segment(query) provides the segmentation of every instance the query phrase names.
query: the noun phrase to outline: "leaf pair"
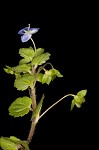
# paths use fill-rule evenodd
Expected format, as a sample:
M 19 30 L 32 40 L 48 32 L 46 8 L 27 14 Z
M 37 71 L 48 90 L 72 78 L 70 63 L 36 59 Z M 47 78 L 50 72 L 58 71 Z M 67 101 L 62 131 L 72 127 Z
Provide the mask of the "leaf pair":
M 28 145 L 27 142 L 28 141 L 22 141 L 19 139 L 13 136 L 10 136 L 10 138 L 6 137 L 1 137 L 0 140 L 0 147 L 4 150 L 17 150 L 22 147 L 26 148 L 24 149 L 26 150 L 30 150 Z
M 82 90 L 78 92 L 77 95 L 74 96 L 74 98 L 71 103 L 71 111 L 73 109 L 76 104 L 76 107 L 80 108 L 83 102 L 84 104 L 85 100 L 85 96 L 87 92 L 87 90 Z

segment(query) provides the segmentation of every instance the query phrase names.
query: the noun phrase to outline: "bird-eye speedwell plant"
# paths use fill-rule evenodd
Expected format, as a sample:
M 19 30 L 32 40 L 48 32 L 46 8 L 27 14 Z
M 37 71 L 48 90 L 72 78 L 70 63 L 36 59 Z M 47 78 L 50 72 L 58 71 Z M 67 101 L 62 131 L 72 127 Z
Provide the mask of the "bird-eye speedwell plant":
M 21 57 L 20 61 L 19 59 L 19 64 L 16 66 L 11 67 L 7 65 L 5 66 L 4 71 L 7 73 L 15 76 L 14 86 L 17 90 L 21 91 L 28 90 L 29 94 L 29 96 L 17 97 L 11 104 L 8 109 L 9 113 L 9 115 L 13 116 L 14 118 L 18 117 L 22 117 L 30 112 L 31 112 L 31 116 L 30 121 L 31 121 L 30 130 L 26 140 L 22 140 L 19 138 L 14 136 L 6 137 L 1 136 L 0 139 L 0 145 L 1 149 L 6 150 L 30 150 L 29 145 L 33 137 L 36 126 L 40 119 L 50 110 L 56 105 L 60 102 L 67 97 L 71 96 L 72 98 L 70 112 L 75 106 L 79 108 L 83 105 L 81 104 L 85 102 L 85 96 L 87 92 L 87 90 L 86 89 L 82 90 L 75 94 L 68 94 L 64 96 L 57 101 L 43 112 L 41 114 L 41 110 L 43 103 L 45 97 L 43 93 L 41 96 L 41 99 L 39 100 L 36 99 L 36 94 L 37 96 L 36 89 L 36 83 L 39 82 L 42 84 L 46 84 L 49 85 L 56 77 L 60 78 L 64 76 L 56 69 L 53 66 L 48 60 L 49 60 L 51 55 L 48 51 L 47 53 L 43 48 L 36 48 L 35 42 L 34 41 L 32 37 L 32 35 L 39 31 L 39 28 L 31 28 L 29 23 L 29 25 L 21 30 L 17 33 L 21 36 L 21 40 L 23 43 L 28 41 L 31 40 L 32 46 L 31 46 L 27 48 L 20 48 L 19 50 L 19 54 Z M 47 65 L 51 66 L 49 68 L 51 69 L 47 69 Z

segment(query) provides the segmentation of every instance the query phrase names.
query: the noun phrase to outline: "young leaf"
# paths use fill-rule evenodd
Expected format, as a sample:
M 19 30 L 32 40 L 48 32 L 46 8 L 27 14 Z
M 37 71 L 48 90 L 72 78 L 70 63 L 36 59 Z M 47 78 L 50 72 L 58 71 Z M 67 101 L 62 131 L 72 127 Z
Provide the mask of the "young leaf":
M 69 110 L 72 110 L 75 104 L 79 109 L 81 106 L 83 102 L 84 104 L 85 100 L 85 96 L 87 92 L 87 90 L 82 90 L 78 92 L 77 95 L 74 96 L 74 98 L 71 103 L 71 109 Z
M 49 75 L 52 76 L 63 77 L 63 75 L 57 70 L 53 68 L 54 69 L 50 69 L 49 71 Z
M 31 120 L 35 119 L 35 123 L 37 123 L 38 122 L 40 113 L 42 106 L 44 98 L 44 95 L 43 95 L 37 106 L 32 115 Z
M 77 95 L 77 96 L 82 97 L 84 97 L 86 95 L 87 91 L 88 90 L 82 90 L 78 92 Z
M 47 51 L 46 53 L 39 55 L 36 57 L 34 57 L 31 63 L 31 64 L 35 66 L 36 69 L 38 65 L 42 65 L 44 63 L 49 59 L 50 55 Z
M 48 71 L 46 71 L 42 78 L 42 84 L 46 83 L 47 84 L 49 85 L 52 79 L 52 77 L 46 72 Z
M 31 66 L 27 64 L 21 64 L 15 67 L 13 67 L 13 70 L 17 73 L 21 72 L 25 73 L 26 72 L 30 72 Z
M 77 103 L 81 103 L 81 99 L 83 99 L 77 95 L 74 96 L 74 101 Z
M 22 77 L 15 79 L 14 86 L 15 88 L 16 86 L 17 90 L 19 90 L 23 91 L 27 89 L 28 87 L 33 85 L 34 80 L 34 76 L 29 74 L 25 75 L 25 73 Z
M 57 77 L 55 76 L 59 77 L 63 77 L 58 70 L 54 69 L 50 69 L 50 70 L 45 71 L 45 73 L 42 77 L 42 84 L 46 83 L 47 84 L 49 85 L 51 81 L 52 81 Z
M 9 74 L 14 74 L 14 70 L 13 72 L 12 67 L 6 65 L 6 68 L 4 68 L 4 71 Z
M 44 49 L 43 48 L 40 48 L 36 49 L 34 56 L 35 57 L 36 57 L 44 53 Z
M 27 97 L 28 96 L 24 96 L 22 99 L 21 97 L 16 99 L 10 106 L 8 110 L 9 110 L 9 114 L 12 116 L 16 117 L 20 117 L 21 115 L 21 117 L 28 113 L 30 110 L 30 109 L 32 102 L 31 98 Z
M 18 148 L 16 144 L 12 142 L 7 138 L 3 137 L 1 137 L 0 140 L 0 147 L 4 150 L 18 150 Z
M 32 57 L 33 58 L 35 53 L 34 52 L 33 48 L 31 47 L 27 48 L 20 48 L 19 51 L 20 56 L 22 56 L 26 61 L 27 59 L 27 63 L 28 62 L 32 61 Z
M 42 82 L 42 80 L 43 74 L 41 73 L 40 72 L 37 76 L 37 81 Z

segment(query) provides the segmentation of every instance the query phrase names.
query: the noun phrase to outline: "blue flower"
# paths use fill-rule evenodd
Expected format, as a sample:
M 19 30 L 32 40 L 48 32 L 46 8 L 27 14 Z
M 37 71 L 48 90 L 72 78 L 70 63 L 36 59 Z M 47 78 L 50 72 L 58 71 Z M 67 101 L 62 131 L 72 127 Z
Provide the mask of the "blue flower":
M 21 36 L 21 41 L 23 42 L 27 42 L 30 38 L 31 39 L 33 33 L 34 35 L 37 31 L 38 33 L 39 28 L 30 28 L 30 23 L 29 26 L 22 29 L 17 33 L 23 36 Z

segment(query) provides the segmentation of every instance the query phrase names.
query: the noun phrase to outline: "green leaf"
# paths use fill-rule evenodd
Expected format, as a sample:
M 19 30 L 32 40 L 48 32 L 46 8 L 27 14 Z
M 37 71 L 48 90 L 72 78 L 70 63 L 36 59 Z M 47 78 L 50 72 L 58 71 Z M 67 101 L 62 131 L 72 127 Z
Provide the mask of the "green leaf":
M 15 143 L 15 144 L 22 145 L 25 149 L 26 150 L 30 150 L 28 145 L 27 142 L 28 141 L 23 141 L 19 139 L 14 136 L 10 136 L 9 140 Z
M 37 123 L 38 122 L 40 113 L 42 106 L 44 98 L 44 95 L 43 95 L 37 106 L 32 115 L 31 120 L 35 119 L 35 123 Z
M 57 70 L 53 68 L 54 69 L 50 69 L 49 71 L 49 75 L 52 76 L 63 77 L 63 75 Z
M 19 73 L 14 73 L 15 75 L 16 80 L 17 79 L 21 78 L 21 74 Z
M 20 56 L 24 57 L 24 60 L 21 60 L 20 63 L 21 64 L 25 62 L 26 63 L 27 61 L 27 63 L 33 60 L 31 59 L 33 58 L 35 53 L 32 47 L 28 47 L 30 48 L 20 48 L 19 51 Z
M 78 101 L 76 98 L 75 103 L 75 104 L 77 107 L 81 107 L 82 103 L 86 102 L 85 101 L 85 98 L 80 98 L 80 96 Z
M 82 98 L 77 95 L 76 96 L 75 94 L 74 99 L 76 103 L 81 103 L 82 102 Z
M 13 69 L 16 73 L 19 72 L 17 73 L 24 72 L 22 73 L 30 72 L 31 66 L 27 64 L 22 64 L 20 65 L 19 65 L 15 67 L 13 67 Z
M 49 58 L 50 56 L 50 55 L 47 51 L 46 53 L 39 55 L 36 57 L 34 57 L 31 63 L 31 64 L 35 66 L 36 69 L 38 65 L 41 65 L 47 61 L 47 60 L 51 58 Z
M 14 136 L 10 136 L 9 140 L 17 144 L 19 144 L 21 140 L 18 138 Z
M 63 77 L 58 70 L 54 69 L 49 69 L 51 70 L 46 70 L 44 75 L 43 75 L 41 79 L 42 79 L 42 84 L 46 83 L 47 84 L 49 85 L 51 81 L 52 81 L 57 77 L 55 76 L 59 77 Z M 40 79 L 40 81 L 41 81 L 41 80 Z
M 1 137 L 0 140 L 0 146 L 3 150 L 17 150 L 20 149 L 18 148 L 22 146 L 26 149 L 24 150 L 30 150 L 28 145 L 27 142 L 28 141 L 23 141 L 19 139 L 14 136 L 10 136 L 10 138 L 6 137 Z M 5 145 L 5 143 L 6 143 L 6 144 Z M 16 148 L 17 148 L 18 149 L 16 149 Z
M 4 68 L 4 71 L 9 74 L 14 74 L 14 70 L 13 72 L 12 67 L 6 65 L 6 68 Z
M 87 90 L 82 90 L 78 92 L 77 95 L 78 96 L 83 97 L 87 94 Z
M 43 74 L 41 73 L 40 72 L 37 76 L 37 81 L 42 82 L 42 80 Z
M 49 85 L 52 79 L 52 77 L 46 72 L 48 71 L 46 71 L 42 78 L 42 84 L 46 83 L 47 84 Z
M 34 57 L 36 57 L 44 53 L 44 49 L 43 48 L 39 48 L 37 49 L 36 49 Z
M 15 88 L 16 86 L 17 90 L 21 90 L 22 91 L 26 90 L 29 86 L 33 86 L 34 78 L 34 76 L 29 74 L 25 75 L 25 73 L 22 77 L 15 79 L 14 86 Z
M 0 147 L 4 150 L 18 150 L 17 145 L 9 140 L 8 138 L 2 137 L 0 139 Z
M 74 107 L 74 105 L 77 105 L 75 106 L 79 108 L 83 105 L 81 104 L 85 102 L 85 96 L 87 92 L 87 90 L 82 90 L 78 92 L 77 95 L 74 96 L 74 98 L 71 103 L 71 109 L 70 109 L 71 111 Z
M 21 117 L 28 113 L 30 110 L 30 109 L 32 102 L 31 98 L 27 97 L 28 96 L 24 96 L 22 99 L 21 97 L 16 99 L 10 106 L 8 110 L 9 110 L 9 114 L 12 116 L 16 117 L 20 117 L 21 115 Z
M 25 58 L 24 60 L 24 58 L 20 60 L 19 63 L 20 64 L 25 64 L 30 62 L 30 59 L 29 58 Z

